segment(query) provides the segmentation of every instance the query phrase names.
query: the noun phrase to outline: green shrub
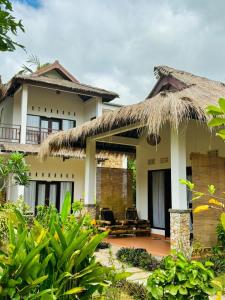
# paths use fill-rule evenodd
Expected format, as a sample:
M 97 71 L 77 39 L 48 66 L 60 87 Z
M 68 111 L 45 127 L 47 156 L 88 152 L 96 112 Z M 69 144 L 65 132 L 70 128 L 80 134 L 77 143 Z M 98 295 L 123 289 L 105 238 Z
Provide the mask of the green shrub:
M 123 275 L 118 274 L 114 275 L 111 268 L 101 266 L 95 259 L 94 252 L 98 244 L 106 237 L 106 233 L 93 235 L 92 231 L 83 226 L 84 218 L 71 222 L 70 227 L 66 226 L 71 209 L 70 197 L 67 196 L 64 202 L 63 208 L 60 214 L 53 210 L 49 209 L 49 215 L 48 222 L 42 225 L 35 219 L 32 226 L 28 226 L 22 214 L 16 209 L 12 211 L 7 219 L 7 223 L 9 234 L 9 242 L 4 245 L 1 249 L 0 262 L 0 299 L 47 299 L 51 300 L 56 299 L 90 299 L 95 292 L 102 293 L 105 288 L 109 286 L 112 280 L 118 280 L 126 278 L 127 274 Z
M 223 248 L 225 248 L 225 230 L 221 222 L 217 225 L 216 232 L 217 230 L 218 241 L 219 241 Z
M 150 254 L 145 250 L 147 249 L 137 248 L 122 248 L 120 249 L 119 249 L 116 255 L 119 260 L 130 265 L 144 269 L 149 271 L 153 270 L 157 268 L 159 264 L 157 260 Z
M 105 249 L 107 249 L 111 247 L 111 245 L 109 243 L 105 242 L 100 242 L 97 247 L 96 250 Z
M 136 282 L 124 280 L 122 280 L 118 282 L 116 286 L 118 288 L 122 291 L 126 293 L 130 296 L 135 300 L 144 300 L 148 299 L 147 296 L 147 291 L 146 287 L 142 284 L 140 284 Z
M 149 277 L 147 283 L 147 287 L 149 299 L 167 299 L 171 300 L 180 299 L 193 299 L 198 300 L 208 299 L 208 295 L 216 294 L 216 288 L 211 282 L 214 278 L 214 273 L 212 269 L 212 263 L 207 261 L 204 264 L 200 262 L 196 261 L 191 261 L 186 258 L 183 254 L 179 253 L 174 256 L 167 256 L 164 261 L 164 268 L 156 269 Z
M 209 261 L 213 263 L 213 264 L 212 268 L 216 275 L 217 277 L 225 272 L 225 254 L 223 253 L 220 254 L 215 254 L 207 257 L 200 260 L 202 263 L 206 263 L 204 262 Z

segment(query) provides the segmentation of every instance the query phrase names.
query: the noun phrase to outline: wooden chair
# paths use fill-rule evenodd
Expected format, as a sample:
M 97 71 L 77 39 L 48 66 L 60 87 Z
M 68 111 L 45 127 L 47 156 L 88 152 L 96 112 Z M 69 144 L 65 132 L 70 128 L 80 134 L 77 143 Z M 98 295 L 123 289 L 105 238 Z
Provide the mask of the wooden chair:
M 100 220 L 98 220 L 98 229 L 101 231 L 109 231 L 109 234 L 112 235 L 120 235 L 124 234 L 133 233 L 133 227 L 131 231 L 131 229 L 128 225 L 126 221 L 127 220 L 116 220 L 115 218 L 112 210 L 108 208 L 104 208 L 100 209 Z
M 134 207 L 129 207 L 131 208 L 127 208 L 125 212 L 125 218 L 129 223 L 134 225 L 136 229 L 136 234 L 145 234 L 150 235 L 151 231 L 150 226 L 150 221 L 148 220 L 144 220 L 139 218 L 137 211 L 138 210 Z

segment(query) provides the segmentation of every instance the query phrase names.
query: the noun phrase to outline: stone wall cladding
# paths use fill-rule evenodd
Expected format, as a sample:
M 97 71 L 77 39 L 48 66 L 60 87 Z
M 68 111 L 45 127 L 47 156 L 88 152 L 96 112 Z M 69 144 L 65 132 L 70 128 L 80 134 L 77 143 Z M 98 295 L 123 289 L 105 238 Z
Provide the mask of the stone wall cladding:
M 187 255 L 189 256 L 190 254 L 190 210 L 175 210 L 171 209 L 170 212 L 170 234 L 171 250 L 181 251 Z
M 84 211 L 84 212 L 90 215 L 92 219 L 96 219 L 97 215 L 96 214 L 96 205 L 94 204 L 87 204 L 86 206 L 85 204 Z
M 103 162 L 100 163 L 101 168 L 102 167 L 109 168 L 123 168 L 123 162 L 124 156 L 122 155 L 110 154 L 109 152 L 108 157 L 108 159 Z
M 116 219 L 124 219 L 125 215 L 125 208 L 133 206 L 132 185 L 132 180 L 130 171 L 126 169 L 112 168 L 106 168 L 100 167 L 102 168 L 97 168 L 97 188 L 96 192 L 97 196 L 97 205 L 98 209 L 97 216 L 99 213 L 99 208 L 107 207 L 113 210 Z
M 217 157 L 204 154 L 194 153 L 191 154 L 192 174 L 192 181 L 195 185 L 195 190 L 205 193 L 208 193 L 208 185 L 212 184 L 215 186 L 217 195 L 224 195 L 222 194 L 225 190 L 225 158 L 221 157 Z M 216 227 L 219 221 L 220 211 L 213 209 L 209 209 L 211 210 L 201 212 L 199 213 L 193 214 L 193 230 L 194 240 L 198 243 L 203 247 L 211 247 L 217 245 L 217 240 Z M 197 206 L 207 204 L 209 197 L 206 196 L 199 199 L 193 200 L 193 209 Z

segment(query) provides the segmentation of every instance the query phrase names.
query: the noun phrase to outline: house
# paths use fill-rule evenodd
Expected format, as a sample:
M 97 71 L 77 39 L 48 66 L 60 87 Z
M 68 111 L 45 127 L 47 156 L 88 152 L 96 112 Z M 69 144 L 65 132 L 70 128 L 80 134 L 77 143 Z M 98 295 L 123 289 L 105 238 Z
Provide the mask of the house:
M 205 192 L 209 184 L 215 184 L 218 193 L 225 191 L 225 149 L 224 142 L 213 133 L 207 126 L 207 115 L 205 110 L 208 105 L 217 103 L 218 98 L 225 97 L 225 84 L 192 74 L 165 66 L 157 66 L 154 70 L 157 80 L 155 85 L 145 100 L 136 104 L 122 107 L 117 111 L 109 113 L 75 128 L 62 133 L 57 133 L 46 139 L 41 148 L 40 153 L 44 159 L 53 152 L 59 151 L 66 146 L 86 148 L 86 160 L 85 184 L 87 193 L 85 198 L 86 204 L 92 204 L 95 197 L 94 185 L 96 176 L 95 161 L 95 152 L 101 147 L 101 143 L 107 143 L 112 146 L 116 145 L 127 146 L 127 151 L 136 153 L 137 176 L 136 197 L 136 205 L 140 217 L 151 221 L 152 232 L 170 237 L 172 248 L 181 248 L 188 249 L 190 245 L 190 232 L 193 226 L 193 233 L 194 239 L 206 247 L 215 245 L 216 241 L 215 227 L 218 222 L 218 212 L 214 210 L 193 215 L 193 223 L 191 227 L 192 218 L 190 214 L 190 208 L 200 204 L 204 199 L 191 203 L 191 194 L 178 181 L 187 178 L 195 183 L 196 189 Z
M 7 200 L 16 201 L 21 195 L 34 211 L 35 205 L 52 203 L 60 210 L 66 191 L 70 191 L 73 195 L 73 199 L 82 199 L 84 196 L 85 153 L 79 148 L 75 149 L 73 148 L 68 152 L 63 150 L 55 156 L 53 155 L 45 162 L 41 163 L 37 155 L 39 151 L 40 143 L 50 134 L 63 130 L 78 127 L 87 121 L 95 119 L 103 114 L 120 108 L 122 106 L 115 104 L 110 104 L 112 100 L 118 97 L 116 93 L 84 84 L 81 83 L 71 74 L 57 61 L 52 64 L 48 65 L 29 75 L 18 74 L 13 77 L 8 84 L 3 86 L 0 107 L 0 147 L 1 155 L 6 155 L 11 152 L 16 151 L 22 152 L 26 155 L 25 159 L 30 167 L 30 177 L 31 179 L 29 187 L 16 186 L 12 184 L 7 188 L 6 195 Z M 105 162 L 108 171 L 115 166 L 119 172 L 123 172 L 118 169 L 126 169 L 126 157 L 118 156 L 115 157 L 112 153 L 107 153 L 108 149 L 103 148 L 96 155 L 99 164 L 103 167 Z

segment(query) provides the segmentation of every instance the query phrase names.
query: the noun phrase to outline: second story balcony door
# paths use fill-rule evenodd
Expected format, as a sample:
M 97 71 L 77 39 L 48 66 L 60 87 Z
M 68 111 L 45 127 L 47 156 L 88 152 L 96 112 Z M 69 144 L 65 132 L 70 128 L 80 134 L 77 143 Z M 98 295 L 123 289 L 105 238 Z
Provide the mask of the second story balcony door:
M 61 119 L 53 118 L 49 118 L 42 116 L 32 115 L 28 115 L 27 118 L 27 128 L 26 139 L 27 143 L 32 144 L 40 144 L 49 134 L 58 132 L 58 131 L 62 130 L 66 130 L 72 128 L 76 126 L 76 121 L 74 120 Z

